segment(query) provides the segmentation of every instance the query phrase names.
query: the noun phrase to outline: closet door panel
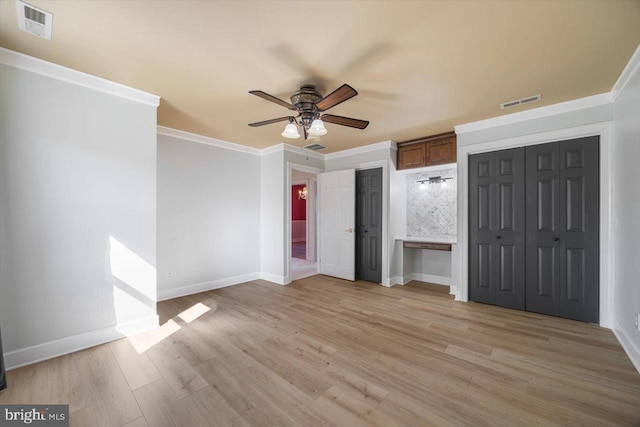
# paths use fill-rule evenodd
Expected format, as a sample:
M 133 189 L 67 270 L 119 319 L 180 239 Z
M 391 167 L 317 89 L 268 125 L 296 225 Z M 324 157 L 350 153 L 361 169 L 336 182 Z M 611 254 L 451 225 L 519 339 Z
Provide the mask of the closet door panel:
M 524 234 L 525 230 L 524 217 L 524 149 L 520 148 L 469 156 L 470 198 L 470 254 L 470 299 L 475 301 L 489 303 L 507 307 L 524 309 Z
M 525 177 L 524 148 L 518 148 L 495 152 L 496 164 L 496 192 L 495 221 L 496 227 L 495 238 L 495 265 L 497 269 L 495 276 L 497 281 L 496 292 L 496 304 L 510 308 L 525 309 L 525 245 L 524 241 L 525 229 L 525 214 L 524 181 Z
M 496 304 L 495 257 L 495 208 L 496 204 L 495 191 L 495 157 L 493 153 L 476 154 L 469 157 L 469 230 L 470 234 L 469 247 L 469 300 L 493 304 Z
M 558 254 L 558 228 L 560 216 L 559 207 L 559 159 L 558 142 L 526 147 L 526 201 L 527 207 L 526 230 L 526 310 L 553 315 L 560 316 L 560 276 Z
M 599 319 L 599 137 L 589 137 L 559 142 L 559 157 L 561 166 L 559 172 L 560 187 L 559 192 L 561 211 L 558 236 L 560 273 L 560 316 L 596 323 Z

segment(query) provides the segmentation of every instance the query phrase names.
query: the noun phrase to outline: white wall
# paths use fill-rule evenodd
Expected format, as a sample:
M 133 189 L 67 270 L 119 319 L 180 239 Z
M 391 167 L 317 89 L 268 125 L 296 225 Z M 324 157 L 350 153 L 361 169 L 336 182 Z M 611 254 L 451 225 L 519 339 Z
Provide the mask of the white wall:
M 157 190 L 158 222 L 158 296 L 160 300 L 243 282 L 257 278 L 260 270 L 260 156 L 160 134 L 158 138 L 158 186 Z
M 263 278 L 276 283 L 285 284 L 285 265 L 284 222 L 286 217 L 285 210 L 285 187 L 284 157 L 283 152 L 276 152 L 261 157 L 260 202 L 260 270 Z
M 640 47 L 634 56 L 635 60 L 629 64 L 636 67 L 619 93 L 614 105 L 615 137 L 612 156 L 613 186 L 614 190 L 612 211 L 614 227 L 613 231 L 614 273 L 614 330 L 637 368 L 640 372 L 640 334 L 634 322 L 634 318 L 640 311 L 640 67 Z
M 44 67 L 47 73 L 64 73 L 67 79 L 78 77 L 90 87 L 93 77 L 4 50 L 0 67 L 0 240 L 0 320 L 8 368 L 30 363 L 116 338 L 122 333 L 156 325 L 156 107 L 8 65 L 5 61 L 27 62 L 35 68 Z M 112 83 L 100 81 L 105 89 Z

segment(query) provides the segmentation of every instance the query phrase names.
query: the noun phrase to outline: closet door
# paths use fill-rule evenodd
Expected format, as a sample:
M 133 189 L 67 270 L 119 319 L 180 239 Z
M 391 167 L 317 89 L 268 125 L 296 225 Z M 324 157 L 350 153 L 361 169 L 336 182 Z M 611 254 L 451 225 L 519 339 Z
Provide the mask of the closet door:
M 527 251 L 526 310 L 591 322 L 598 322 L 599 316 L 599 137 L 590 137 L 573 140 L 527 147 L 526 155 L 527 183 Z
M 496 272 L 494 260 L 495 256 L 494 246 L 496 241 L 495 224 L 495 170 L 495 153 L 483 153 L 469 156 L 469 294 L 470 300 L 492 304 L 496 303 L 495 280 Z
M 525 164 L 525 152 L 523 148 L 495 152 L 496 166 L 496 196 L 495 225 L 496 229 L 495 260 L 497 269 L 496 280 L 496 304 L 506 307 L 521 309 L 525 309 Z
M 524 219 L 524 148 L 513 149 L 470 156 L 469 161 L 470 251 L 469 256 L 470 300 L 482 302 L 513 308 L 524 309 L 525 304 L 524 249 L 525 224 Z
M 382 168 L 356 171 L 356 248 L 355 275 L 356 279 L 361 279 L 381 284 L 382 278 L 382 185 L 383 176 Z

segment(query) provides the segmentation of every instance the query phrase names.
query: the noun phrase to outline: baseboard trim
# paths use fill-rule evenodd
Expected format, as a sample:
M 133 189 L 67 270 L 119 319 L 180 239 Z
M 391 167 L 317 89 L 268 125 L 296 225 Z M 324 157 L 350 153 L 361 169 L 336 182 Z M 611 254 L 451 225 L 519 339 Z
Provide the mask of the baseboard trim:
M 259 278 L 267 281 L 281 285 L 286 285 L 289 283 L 286 276 L 282 276 L 271 274 L 272 273 L 261 272 Z
M 401 276 L 395 276 L 388 279 L 388 282 L 384 283 L 382 283 L 386 286 L 391 287 L 395 285 L 404 285 L 403 277 Z
M 7 370 L 11 370 L 85 349 L 116 340 L 132 334 L 158 327 L 159 321 L 157 314 L 138 320 L 76 335 L 4 353 L 5 363 Z
M 626 333 L 615 317 L 613 319 L 613 327 L 612 329 L 614 334 L 623 348 L 625 352 L 638 372 L 640 373 L 640 350 Z
M 247 282 L 261 278 L 261 273 L 255 272 L 226 278 L 203 282 L 172 289 L 158 291 L 158 301 L 162 301 L 212 290 L 234 285 Z
M 440 285 L 451 286 L 452 282 L 452 277 L 447 277 L 435 275 L 419 273 L 414 273 L 410 275 L 409 274 L 410 280 L 414 280 L 419 281 L 436 284 Z

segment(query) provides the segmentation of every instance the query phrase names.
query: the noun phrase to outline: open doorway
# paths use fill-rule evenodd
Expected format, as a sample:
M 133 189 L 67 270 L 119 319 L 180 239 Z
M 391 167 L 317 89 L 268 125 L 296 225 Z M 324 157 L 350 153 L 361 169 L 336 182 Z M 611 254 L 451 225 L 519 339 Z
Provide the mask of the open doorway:
M 317 174 L 315 173 L 291 168 L 291 209 L 290 216 L 291 220 L 290 227 L 290 257 L 289 261 L 290 271 L 290 280 L 296 280 L 317 274 L 317 256 L 316 252 L 317 242 L 317 212 Z

